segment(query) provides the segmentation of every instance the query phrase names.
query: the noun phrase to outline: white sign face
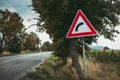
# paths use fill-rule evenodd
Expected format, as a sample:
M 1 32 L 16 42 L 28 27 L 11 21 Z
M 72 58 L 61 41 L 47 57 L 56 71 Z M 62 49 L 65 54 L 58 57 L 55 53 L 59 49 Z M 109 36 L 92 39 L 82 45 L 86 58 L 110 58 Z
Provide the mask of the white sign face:
M 75 34 L 73 33 L 78 33 L 91 32 L 91 31 L 87 25 L 84 21 L 81 16 L 78 18 L 78 20 L 76 24 L 72 33 Z
M 66 37 L 69 38 L 82 37 L 86 36 L 90 36 L 97 35 L 97 32 L 89 21 L 81 10 L 78 10 L 78 11 L 72 24 L 68 32 Z

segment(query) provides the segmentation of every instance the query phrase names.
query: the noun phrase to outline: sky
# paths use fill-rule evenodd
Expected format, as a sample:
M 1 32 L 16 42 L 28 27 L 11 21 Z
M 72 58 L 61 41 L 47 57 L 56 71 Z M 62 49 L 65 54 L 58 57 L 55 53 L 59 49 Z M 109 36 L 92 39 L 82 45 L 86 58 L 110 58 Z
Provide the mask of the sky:
M 35 24 L 36 22 L 35 20 L 27 21 L 30 19 L 35 18 L 39 16 L 37 13 L 32 10 L 32 7 L 26 7 L 30 5 L 31 5 L 31 0 L 0 0 L 0 9 L 5 10 L 3 9 L 7 9 L 12 12 L 16 12 L 24 19 L 23 24 L 27 27 L 28 27 L 32 24 Z M 106 46 L 112 49 L 120 49 L 120 34 L 118 34 L 117 37 L 114 38 L 114 41 L 109 41 L 111 40 L 106 39 L 102 36 L 99 37 L 97 43 L 92 43 L 93 46 Z M 37 28 L 35 25 L 34 27 L 30 27 L 27 31 L 28 32 L 33 32 L 37 33 L 39 37 L 42 41 L 43 44 L 46 40 L 47 41 L 52 42 L 50 38 L 49 39 L 49 35 L 45 32 L 41 33 L 39 31 L 39 34 L 36 30 Z M 116 26 L 118 27 L 116 29 L 120 31 L 120 26 Z
M 31 6 L 31 0 L 0 0 L 0 9 L 4 10 L 7 9 L 12 12 L 16 12 L 24 19 L 23 24 L 27 27 L 29 27 L 31 25 L 36 23 L 36 20 L 27 21 L 30 19 L 35 18 L 39 16 L 36 12 L 32 10 L 32 7 L 28 7 L 30 4 Z M 44 32 L 42 33 L 39 32 L 39 33 L 35 30 L 37 30 L 37 27 L 35 26 L 33 27 L 31 27 L 27 30 L 28 34 L 29 32 L 33 32 L 37 33 L 39 37 L 42 41 L 43 44 L 46 40 L 47 41 L 52 42 L 51 39 L 50 39 L 48 34 Z

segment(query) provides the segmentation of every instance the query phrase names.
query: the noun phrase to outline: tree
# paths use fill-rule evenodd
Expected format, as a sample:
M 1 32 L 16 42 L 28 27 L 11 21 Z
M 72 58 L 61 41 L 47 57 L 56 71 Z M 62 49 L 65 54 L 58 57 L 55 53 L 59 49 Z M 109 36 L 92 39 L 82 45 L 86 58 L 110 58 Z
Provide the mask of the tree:
M 40 29 L 45 29 L 48 34 L 49 34 L 53 41 L 53 47 L 56 54 L 58 56 L 65 60 L 67 56 L 71 53 L 71 55 L 73 63 L 74 68 L 75 68 L 79 75 L 81 75 L 81 72 L 77 55 L 78 56 L 75 45 L 75 41 L 79 39 L 75 38 L 77 39 L 66 39 L 66 35 L 71 24 L 78 9 L 80 9 L 82 10 L 93 25 L 100 35 L 102 35 L 106 38 L 111 40 L 115 40 L 113 38 L 115 37 L 115 33 L 119 33 L 115 28 L 119 23 L 119 18 L 118 18 L 120 14 L 120 0 L 83 0 L 46 0 L 32 0 L 32 5 L 34 9 L 32 10 L 34 10 L 40 14 L 40 17 L 37 25 L 38 25 Z M 95 37 L 87 37 L 86 36 L 85 41 L 87 44 L 91 44 L 92 42 L 96 42 L 98 36 L 93 36 Z M 44 24 L 41 23 L 45 22 L 44 23 Z
M 103 48 L 104 53 L 106 53 L 106 51 L 110 50 L 107 46 Z
M 40 40 L 36 33 L 32 32 L 31 33 L 26 35 L 25 42 L 25 48 L 31 50 L 31 51 L 35 51 L 39 46 L 40 42 Z
M 109 50 L 109 48 L 108 47 L 104 47 L 104 50 Z
M 41 50 L 44 51 L 52 51 L 52 44 L 48 41 L 47 41 L 43 43 L 41 47 Z
M 6 9 L 5 11 L 1 10 L 0 9 L 0 14 L 4 15 L 3 16 L 2 20 L 0 20 L 0 31 L 2 34 L 2 38 L 0 44 L 1 44 L 0 47 L 2 50 L 3 48 L 9 50 L 13 52 L 15 51 L 16 52 L 17 51 L 18 53 L 21 49 L 22 40 L 21 42 L 21 40 L 24 32 L 23 29 L 24 29 L 23 20 L 16 12 L 10 12 L 10 11 Z
M 43 51 L 47 51 L 47 47 L 44 43 L 40 48 L 42 52 Z
M 21 45 L 22 41 L 20 37 L 17 36 L 19 35 L 14 35 L 12 39 L 11 40 L 6 42 L 7 46 L 6 47 L 10 52 L 17 53 L 21 52 L 22 48 L 22 43 Z

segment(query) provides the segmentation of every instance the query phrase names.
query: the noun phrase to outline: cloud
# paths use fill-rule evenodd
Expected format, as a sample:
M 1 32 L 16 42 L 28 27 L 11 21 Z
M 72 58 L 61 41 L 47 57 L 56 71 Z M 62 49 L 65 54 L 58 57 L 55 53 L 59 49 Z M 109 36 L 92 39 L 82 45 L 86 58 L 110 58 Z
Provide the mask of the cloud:
M 25 10 L 24 15 L 21 16 L 26 20 L 38 17 L 38 14 L 34 12 L 30 9 L 26 11 Z
M 15 8 L 11 7 L 7 9 L 12 12 L 17 12 L 17 10 Z
M 0 9 L 4 10 L 7 9 L 11 12 L 17 12 L 17 10 L 13 7 L 0 7 Z
M 8 7 L 10 8 L 6 8 L 11 12 L 16 12 L 18 11 L 14 8 L 12 7 Z

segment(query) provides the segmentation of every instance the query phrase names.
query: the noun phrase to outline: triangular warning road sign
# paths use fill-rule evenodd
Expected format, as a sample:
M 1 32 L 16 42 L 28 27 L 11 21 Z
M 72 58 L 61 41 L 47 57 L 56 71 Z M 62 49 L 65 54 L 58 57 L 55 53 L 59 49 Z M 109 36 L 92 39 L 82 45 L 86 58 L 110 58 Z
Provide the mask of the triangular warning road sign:
M 72 24 L 68 32 L 66 37 L 69 38 L 81 37 L 88 36 L 97 35 L 97 32 L 87 18 L 81 10 L 78 10 L 78 11 Z

